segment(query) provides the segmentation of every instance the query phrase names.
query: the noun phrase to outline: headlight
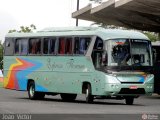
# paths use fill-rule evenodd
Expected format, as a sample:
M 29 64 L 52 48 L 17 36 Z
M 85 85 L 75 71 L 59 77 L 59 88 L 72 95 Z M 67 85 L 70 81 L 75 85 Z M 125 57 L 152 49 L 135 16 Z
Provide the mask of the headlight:
M 113 88 L 116 89 L 114 88 L 118 89 L 120 87 L 116 84 L 112 84 L 111 87 L 112 88 Z
M 147 89 L 152 89 L 154 87 L 151 85 L 147 85 Z
M 153 74 L 148 74 L 146 77 L 146 79 L 153 78 Z

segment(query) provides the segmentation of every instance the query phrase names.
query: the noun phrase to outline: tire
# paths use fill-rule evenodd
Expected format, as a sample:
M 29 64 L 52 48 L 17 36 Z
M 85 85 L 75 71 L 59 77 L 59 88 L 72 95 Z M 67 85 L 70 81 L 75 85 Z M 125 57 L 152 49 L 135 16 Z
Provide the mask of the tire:
M 60 94 L 60 95 L 63 101 L 74 101 L 76 99 L 77 95 L 78 94 L 69 94 L 64 93 Z
M 133 105 L 134 99 L 134 97 L 126 97 L 125 100 L 126 105 Z
M 85 91 L 86 103 L 92 103 L 94 99 L 94 96 L 92 94 L 91 86 L 92 85 L 88 84 L 86 90 Z
M 45 93 L 40 92 L 36 92 L 35 89 L 35 85 L 34 81 L 30 81 L 32 82 L 29 82 L 28 89 L 28 93 L 29 99 L 33 100 L 40 99 L 44 99 Z

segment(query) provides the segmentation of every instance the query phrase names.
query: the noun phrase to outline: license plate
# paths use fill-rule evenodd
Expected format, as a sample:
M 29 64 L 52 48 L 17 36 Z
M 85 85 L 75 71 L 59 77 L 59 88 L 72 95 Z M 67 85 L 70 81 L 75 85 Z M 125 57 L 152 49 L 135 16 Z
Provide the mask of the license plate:
M 137 89 L 139 87 L 135 86 L 130 86 L 130 89 Z

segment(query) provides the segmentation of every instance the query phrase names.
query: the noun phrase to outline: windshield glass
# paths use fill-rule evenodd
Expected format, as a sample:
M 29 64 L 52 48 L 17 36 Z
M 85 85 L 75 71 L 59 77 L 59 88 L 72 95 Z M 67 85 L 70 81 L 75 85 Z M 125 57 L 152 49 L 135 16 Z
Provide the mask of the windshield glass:
M 121 39 L 117 39 L 115 40 L 110 40 L 107 42 L 108 58 L 108 66 L 151 66 L 151 49 L 149 41 L 145 40 L 135 40 Z

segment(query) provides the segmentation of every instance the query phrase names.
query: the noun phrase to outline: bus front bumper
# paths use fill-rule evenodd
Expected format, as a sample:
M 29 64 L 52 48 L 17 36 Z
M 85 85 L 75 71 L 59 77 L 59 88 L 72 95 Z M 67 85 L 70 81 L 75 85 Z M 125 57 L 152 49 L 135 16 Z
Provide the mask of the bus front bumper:
M 145 83 L 147 84 L 106 84 L 105 87 L 105 96 L 133 96 L 148 95 L 152 95 L 154 87 L 153 89 L 154 84 L 153 86 L 153 84 L 149 84 Z

